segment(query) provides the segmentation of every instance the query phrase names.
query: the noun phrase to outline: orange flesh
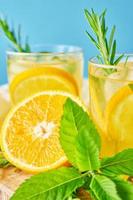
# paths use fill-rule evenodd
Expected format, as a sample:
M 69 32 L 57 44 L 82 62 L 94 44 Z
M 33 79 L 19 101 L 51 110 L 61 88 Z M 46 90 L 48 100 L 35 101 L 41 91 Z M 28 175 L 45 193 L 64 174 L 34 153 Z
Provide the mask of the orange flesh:
M 41 96 L 37 96 L 20 107 L 18 109 L 13 115 L 10 119 L 8 125 L 6 129 L 6 136 L 5 141 L 7 145 L 9 156 L 14 157 L 15 159 L 32 166 L 37 167 L 48 166 L 54 164 L 59 161 L 60 164 L 60 158 L 64 157 L 63 163 L 67 161 L 67 160 L 61 147 L 59 140 L 59 124 L 63 111 L 63 105 L 67 97 L 63 96 L 56 95 L 56 96 L 43 95 Z M 46 123 L 53 124 L 50 135 L 49 134 L 47 138 L 47 128 L 41 127 L 42 132 L 38 133 L 35 128 L 41 123 Z
M 64 70 L 59 69 L 52 67 L 41 67 L 39 68 L 33 68 L 25 71 L 16 76 L 11 83 L 10 88 L 10 92 L 12 101 L 16 103 L 17 102 L 19 102 L 34 94 L 38 92 L 52 90 L 65 91 L 73 94 L 78 96 L 79 94 L 79 90 L 76 82 L 74 78 L 69 73 Z

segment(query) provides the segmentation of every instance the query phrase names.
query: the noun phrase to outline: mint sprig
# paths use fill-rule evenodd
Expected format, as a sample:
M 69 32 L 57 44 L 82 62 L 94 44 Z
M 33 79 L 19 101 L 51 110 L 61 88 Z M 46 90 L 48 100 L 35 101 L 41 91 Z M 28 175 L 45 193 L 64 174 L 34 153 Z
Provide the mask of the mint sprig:
M 32 51 L 30 49 L 30 47 L 28 43 L 28 38 L 26 38 L 24 46 L 23 44 L 22 46 L 21 27 L 19 24 L 18 29 L 15 33 L 15 31 L 13 27 L 11 28 L 6 18 L 0 18 L 0 29 L 4 32 L 5 36 L 6 36 L 13 46 L 14 50 L 20 52 L 28 52 Z
M 97 57 L 100 62 L 100 63 L 108 65 L 116 65 L 120 62 L 124 55 L 122 54 L 116 58 L 116 52 L 117 48 L 116 41 L 114 38 L 116 28 L 114 25 L 113 27 L 110 34 L 109 39 L 107 36 L 108 31 L 108 27 L 106 24 L 106 20 L 105 18 L 106 14 L 106 10 L 104 10 L 99 16 L 93 9 L 89 12 L 86 8 L 84 11 L 84 12 L 89 25 L 92 30 L 94 34 L 94 36 L 92 36 L 87 30 L 86 33 L 91 42 L 95 45 L 98 50 L 100 55 L 97 56 Z M 109 72 L 109 74 L 113 72 L 113 69 L 105 69 L 108 74 Z
M 44 199 L 55 200 L 68 200 L 77 199 L 79 200 L 83 198 L 78 196 L 78 191 L 82 188 L 88 194 L 88 198 L 86 195 L 86 200 L 90 198 L 90 194 L 92 200 L 126 200 L 131 200 L 133 196 L 133 185 L 124 180 L 119 177 L 119 175 L 133 175 L 133 171 L 131 170 L 133 167 L 133 149 L 128 149 L 121 152 L 113 157 L 103 158 L 101 162 L 99 157 L 100 151 L 100 142 L 98 133 L 92 121 L 86 112 L 77 104 L 68 98 L 64 106 L 64 113 L 61 120 L 60 137 L 61 144 L 64 151 L 67 156 L 69 161 L 73 166 L 68 168 L 64 167 L 46 172 L 33 176 L 22 184 L 11 198 L 11 200 L 40 200 Z M 106 172 L 111 171 L 111 174 Z

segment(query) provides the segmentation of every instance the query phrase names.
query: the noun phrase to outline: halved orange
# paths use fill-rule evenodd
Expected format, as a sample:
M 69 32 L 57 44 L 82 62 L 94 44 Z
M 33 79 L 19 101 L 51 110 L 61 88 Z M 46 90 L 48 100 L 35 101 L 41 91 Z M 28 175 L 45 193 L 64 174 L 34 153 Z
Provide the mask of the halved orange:
M 75 97 L 67 93 L 61 92 L 54 92 L 45 92 L 39 93 L 30 97 L 17 105 L 13 108 L 12 108 L 3 124 L 1 132 L 1 147 L 5 157 L 14 165 L 19 168 L 25 171 L 34 172 L 39 172 L 48 170 L 54 168 L 56 168 L 66 163 L 67 159 L 61 147 L 59 140 L 59 132 L 60 120 L 63 113 L 63 106 L 67 98 L 69 97 L 82 106 L 80 101 Z
M 65 91 L 78 96 L 79 94 L 79 92 L 77 84 L 75 80 L 72 76 L 72 75 L 67 72 L 64 70 L 57 68 L 52 67 L 48 67 L 44 66 L 46 67 L 40 67 L 32 68 L 21 73 L 15 76 L 15 77 L 11 83 L 10 86 L 10 92 L 12 101 L 15 103 L 19 102 L 34 94 L 38 92 L 52 90 Z
M 115 145 L 115 148 L 116 152 L 122 150 L 126 148 L 133 148 L 133 92 L 131 88 L 127 85 L 118 90 L 112 97 L 109 101 L 106 108 L 105 113 L 106 123 L 107 127 L 108 135 L 112 141 Z

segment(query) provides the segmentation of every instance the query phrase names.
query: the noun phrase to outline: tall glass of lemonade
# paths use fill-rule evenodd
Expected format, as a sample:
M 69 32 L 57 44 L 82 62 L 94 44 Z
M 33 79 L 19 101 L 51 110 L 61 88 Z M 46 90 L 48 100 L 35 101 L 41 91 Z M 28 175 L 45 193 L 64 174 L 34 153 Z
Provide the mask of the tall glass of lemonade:
M 92 117 L 98 128 L 101 134 L 102 140 L 102 151 L 101 156 L 105 156 L 112 155 L 126 148 L 133 148 L 133 55 L 126 55 L 117 66 L 115 66 L 100 64 L 98 58 L 92 58 L 89 63 L 89 82 L 90 104 L 90 109 Z
M 33 47 L 30 53 L 22 53 L 10 51 L 7 52 L 8 75 L 10 92 L 13 102 L 17 102 L 36 92 L 47 90 L 61 90 L 72 93 L 79 96 L 81 95 L 82 84 L 83 74 L 83 53 L 81 47 L 62 45 L 46 45 L 42 46 L 37 46 Z

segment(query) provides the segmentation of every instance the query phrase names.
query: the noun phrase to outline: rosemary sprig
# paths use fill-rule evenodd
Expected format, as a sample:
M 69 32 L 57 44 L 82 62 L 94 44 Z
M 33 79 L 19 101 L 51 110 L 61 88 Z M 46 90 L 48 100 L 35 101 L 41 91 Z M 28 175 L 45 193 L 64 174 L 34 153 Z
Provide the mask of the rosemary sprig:
M 109 39 L 107 37 L 108 28 L 106 25 L 105 17 L 106 13 L 106 10 L 105 10 L 99 15 L 92 9 L 90 13 L 86 8 L 85 10 L 85 15 L 90 26 L 95 36 L 94 38 L 87 30 L 86 32 L 89 38 L 99 51 L 100 53 L 97 58 L 99 59 L 100 63 L 102 62 L 103 64 L 110 65 L 116 65 L 120 62 L 124 55 L 123 54 L 116 58 L 116 49 L 117 45 L 116 44 L 116 40 L 114 40 L 114 35 L 116 28 L 114 25 L 113 27 L 110 34 Z
M 0 29 L 2 29 L 2 31 L 3 31 L 5 35 L 9 40 L 12 44 L 15 50 L 15 51 L 22 52 L 30 52 L 30 47 L 28 43 L 28 38 L 26 38 L 25 43 L 25 44 L 23 47 L 21 40 L 21 27 L 19 24 L 17 34 L 15 32 L 14 28 L 12 28 L 10 27 L 6 18 L 4 19 L 0 18 Z

